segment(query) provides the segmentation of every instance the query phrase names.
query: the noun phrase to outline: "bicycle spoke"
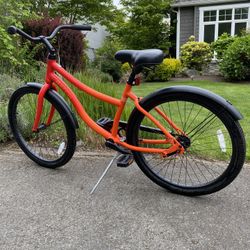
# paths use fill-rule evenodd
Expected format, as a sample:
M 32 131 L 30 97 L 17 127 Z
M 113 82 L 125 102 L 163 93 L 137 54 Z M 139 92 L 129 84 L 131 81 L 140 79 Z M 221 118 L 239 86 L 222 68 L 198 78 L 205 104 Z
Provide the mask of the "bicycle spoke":
M 206 131 L 204 128 L 209 124 L 211 124 L 208 126 L 212 126 L 211 125 L 214 121 L 214 119 L 210 120 L 207 124 L 204 124 L 204 126 L 192 136 L 190 138 L 194 139 L 193 140 L 193 142 L 197 139 L 198 139 L 200 135 L 204 134 Z
M 192 125 L 197 118 L 201 112 L 203 108 L 204 107 L 200 107 L 199 111 L 198 112 L 191 122 L 190 123 L 186 130 L 187 132 L 188 130 Z M 186 132 L 186 134 L 190 134 L 188 133 Z
M 203 127 L 207 125 L 205 124 L 208 124 L 214 119 L 210 119 L 212 116 L 215 117 L 214 114 L 212 114 L 207 117 L 194 128 L 189 132 L 186 133 L 192 138 L 192 137 L 198 132 L 203 128 L 205 128 Z M 192 131 L 193 133 L 195 130 L 195 132 L 192 136 Z M 208 123 L 207 121 L 208 119 Z

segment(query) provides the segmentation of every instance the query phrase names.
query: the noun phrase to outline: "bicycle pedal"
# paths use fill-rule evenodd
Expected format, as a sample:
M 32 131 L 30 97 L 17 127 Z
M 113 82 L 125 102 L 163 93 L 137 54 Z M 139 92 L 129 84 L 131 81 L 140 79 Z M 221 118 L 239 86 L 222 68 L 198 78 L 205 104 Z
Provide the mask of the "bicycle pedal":
M 133 155 L 131 154 L 125 154 L 127 155 L 122 155 L 118 158 L 117 163 L 117 167 L 121 167 L 123 168 L 127 167 L 133 163 L 134 159 Z
M 103 117 L 96 121 L 97 124 L 106 130 L 110 132 L 112 128 L 113 124 L 113 120 L 109 119 L 111 118 Z

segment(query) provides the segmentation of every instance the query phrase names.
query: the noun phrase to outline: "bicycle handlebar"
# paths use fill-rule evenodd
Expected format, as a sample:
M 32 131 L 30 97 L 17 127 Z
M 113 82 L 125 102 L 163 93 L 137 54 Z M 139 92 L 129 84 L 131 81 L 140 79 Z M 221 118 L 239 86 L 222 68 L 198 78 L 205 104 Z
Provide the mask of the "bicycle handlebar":
M 43 38 L 47 38 L 45 39 L 49 40 L 53 39 L 60 30 L 65 29 L 80 30 L 91 31 L 92 27 L 89 25 L 61 25 L 57 27 L 56 27 L 54 31 L 49 35 L 51 36 L 45 37 L 41 36 L 35 37 L 33 37 L 29 35 L 20 29 L 16 28 L 18 27 L 12 26 L 8 27 L 7 32 L 11 35 L 18 34 L 29 40 L 34 42 L 43 40 L 41 39 Z

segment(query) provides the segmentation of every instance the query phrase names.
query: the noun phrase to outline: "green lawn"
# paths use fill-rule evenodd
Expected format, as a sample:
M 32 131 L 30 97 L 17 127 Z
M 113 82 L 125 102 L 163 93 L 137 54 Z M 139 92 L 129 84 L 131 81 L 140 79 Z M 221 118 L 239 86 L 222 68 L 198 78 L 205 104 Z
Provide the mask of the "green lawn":
M 186 81 L 184 82 L 177 82 L 155 83 L 143 83 L 139 86 L 134 87 L 133 90 L 138 96 L 145 96 L 150 93 L 159 89 L 166 87 L 177 85 L 189 85 L 203 88 L 211 91 L 223 97 L 228 100 L 241 112 L 244 117 L 244 119 L 240 122 L 243 128 L 246 137 L 247 147 L 247 160 L 250 161 L 250 144 L 248 143 L 250 140 L 250 84 L 244 83 L 245 84 L 239 83 L 227 83 L 221 82 L 199 81 Z M 123 89 L 124 85 L 117 85 L 118 90 L 117 93 L 117 97 L 120 95 Z

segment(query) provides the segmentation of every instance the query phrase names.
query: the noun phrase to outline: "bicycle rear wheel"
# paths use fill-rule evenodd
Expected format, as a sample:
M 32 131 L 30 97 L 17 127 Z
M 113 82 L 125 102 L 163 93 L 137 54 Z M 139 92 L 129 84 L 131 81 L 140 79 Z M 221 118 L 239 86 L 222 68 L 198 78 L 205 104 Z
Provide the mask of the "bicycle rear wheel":
M 238 121 L 235 121 L 229 113 L 219 105 L 208 99 L 192 94 L 174 93 L 149 99 L 143 106 L 146 110 L 161 122 L 170 132 L 185 148 L 185 152 L 183 155 L 177 154 L 164 158 L 157 154 L 148 154 L 134 151 L 133 154 L 136 162 L 143 172 L 155 183 L 173 192 L 186 195 L 203 195 L 215 192 L 230 184 L 239 173 L 243 165 L 245 157 L 245 142 L 243 133 Z M 161 133 L 156 133 L 157 129 L 150 120 L 137 110 L 132 113 L 127 130 L 127 142 L 133 145 L 145 147 L 154 147 L 167 148 L 171 145 L 155 145 L 142 143 L 142 139 L 160 139 L 164 140 L 165 136 Z M 156 107 L 166 114 L 177 126 L 183 130 L 186 136 L 178 135 L 170 125 L 155 110 Z M 143 129 L 143 125 L 154 129 L 154 134 L 147 130 Z
M 76 145 L 76 139 L 75 128 L 71 126 L 71 123 L 68 116 L 66 116 L 63 108 L 57 101 L 47 94 L 46 95 L 44 100 L 43 111 L 40 122 L 40 128 L 38 132 L 32 132 L 32 129 L 36 112 L 36 106 L 39 89 L 28 86 L 24 86 L 15 91 L 10 100 L 8 110 L 9 123 L 15 139 L 20 147 L 28 157 L 41 166 L 49 168 L 56 168 L 64 165 L 70 160 L 74 153 Z M 46 126 L 47 121 L 52 106 L 56 107 L 51 124 Z

